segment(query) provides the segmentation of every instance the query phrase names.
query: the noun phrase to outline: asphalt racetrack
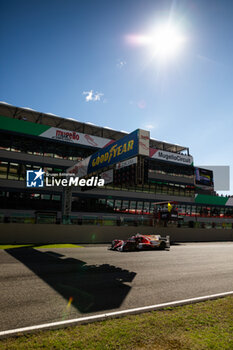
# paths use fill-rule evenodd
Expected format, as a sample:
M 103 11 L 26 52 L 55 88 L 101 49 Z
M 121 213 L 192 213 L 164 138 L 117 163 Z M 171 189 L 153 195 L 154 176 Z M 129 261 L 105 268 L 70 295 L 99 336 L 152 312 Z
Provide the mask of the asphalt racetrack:
M 122 253 L 107 250 L 107 245 L 87 246 L 81 248 L 47 249 L 17 248 L 5 250 L 0 250 L 0 302 L 1 308 L 0 331 L 64 320 L 91 315 L 139 307 L 219 293 L 233 291 L 233 242 L 222 242 L 220 243 L 184 243 L 172 246 L 170 251 L 151 251 Z

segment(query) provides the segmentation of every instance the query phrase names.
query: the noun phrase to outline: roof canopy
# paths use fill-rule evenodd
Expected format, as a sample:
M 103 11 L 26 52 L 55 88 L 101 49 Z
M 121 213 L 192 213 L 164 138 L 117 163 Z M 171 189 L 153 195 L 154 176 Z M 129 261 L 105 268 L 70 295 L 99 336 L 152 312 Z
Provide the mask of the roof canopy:
M 26 120 L 30 122 L 47 125 L 53 127 L 69 130 L 106 138 L 111 139 L 117 140 L 123 137 L 128 134 L 126 132 L 114 130 L 110 128 L 97 126 L 92 123 L 84 123 L 77 120 L 73 118 L 63 118 L 58 116 L 51 113 L 42 113 L 26 107 L 16 107 L 11 105 L 4 102 L 0 102 L 0 114 L 7 117 L 12 118 L 23 120 Z M 189 148 L 187 147 L 153 139 L 150 139 L 150 147 L 172 152 L 179 152 L 186 151 L 189 155 Z

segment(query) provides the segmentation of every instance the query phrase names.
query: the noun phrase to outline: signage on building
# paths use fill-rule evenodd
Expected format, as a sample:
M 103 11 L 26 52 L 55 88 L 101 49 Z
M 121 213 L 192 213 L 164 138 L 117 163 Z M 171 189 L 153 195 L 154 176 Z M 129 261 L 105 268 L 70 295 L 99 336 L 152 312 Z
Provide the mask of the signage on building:
M 138 154 L 138 129 L 130 134 L 127 135 L 121 139 L 116 141 L 108 146 L 100 150 L 92 155 L 88 167 L 88 173 L 94 172 L 100 169 L 117 163 Z
M 116 170 L 132 165 L 137 163 L 137 157 L 135 157 L 130 159 L 129 159 L 125 161 L 117 163 L 116 166 Z
M 54 128 L 55 127 L 52 127 L 38 136 L 43 137 L 71 143 L 84 145 L 86 146 L 90 146 L 98 148 L 101 148 L 112 142 L 112 140 L 91 135 L 78 132 Z
M 174 153 L 157 149 L 150 149 L 150 158 L 155 159 L 172 162 L 181 164 L 186 165 L 193 165 L 193 157 L 191 156 L 181 154 L 177 153 Z
M 110 139 L 100 137 L 73 131 L 66 130 L 58 128 L 52 127 L 42 124 L 38 124 L 31 122 L 0 116 L 0 129 L 22 133 L 50 139 L 54 139 L 60 141 L 94 147 L 99 148 L 105 147 L 113 141 Z
M 74 173 L 78 176 L 84 176 L 91 173 L 98 171 L 103 168 L 108 167 L 114 164 L 125 161 L 126 159 L 131 158 L 139 154 L 140 149 L 139 145 L 140 135 L 143 135 L 142 130 L 138 129 L 133 132 L 103 148 L 96 152 L 91 156 L 79 162 L 73 166 L 68 169 L 67 168 L 67 172 Z M 149 156 L 149 148 L 147 152 Z
M 138 133 L 139 141 L 139 145 L 138 154 L 140 155 L 149 156 L 149 146 L 150 136 L 150 132 L 145 130 L 139 129 Z
M 104 179 L 104 183 L 106 184 L 114 182 L 113 181 L 113 169 L 110 169 L 110 170 L 103 172 L 100 174 L 102 180 L 103 179 Z

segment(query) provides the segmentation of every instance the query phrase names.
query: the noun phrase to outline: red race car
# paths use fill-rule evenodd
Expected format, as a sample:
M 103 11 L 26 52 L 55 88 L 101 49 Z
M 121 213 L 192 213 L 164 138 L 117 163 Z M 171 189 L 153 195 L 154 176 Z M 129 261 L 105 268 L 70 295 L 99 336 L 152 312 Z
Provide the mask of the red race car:
M 134 251 L 145 250 L 162 249 L 160 250 L 170 249 L 170 240 L 169 236 L 163 237 L 159 235 L 144 235 L 137 233 L 137 234 L 130 237 L 129 239 L 125 240 L 118 240 L 116 239 L 112 241 L 112 246 L 111 244 L 110 250 L 125 251 Z

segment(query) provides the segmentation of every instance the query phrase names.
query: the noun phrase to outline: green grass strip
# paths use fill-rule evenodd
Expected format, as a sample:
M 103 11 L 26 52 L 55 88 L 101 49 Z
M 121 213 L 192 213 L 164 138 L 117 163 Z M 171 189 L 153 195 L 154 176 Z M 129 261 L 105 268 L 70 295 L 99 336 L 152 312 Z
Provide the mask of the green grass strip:
M 83 248 L 82 246 L 74 244 L 51 244 L 47 245 L 37 246 L 34 248 Z
M 74 244 L 55 244 L 43 245 L 39 246 L 30 244 L 26 244 L 24 245 L 0 245 L 0 249 L 10 249 L 23 247 L 27 247 L 37 249 L 57 248 L 82 248 L 82 246 Z
M 123 350 L 140 350 L 144 349 L 157 350 L 233 350 L 233 297 L 231 296 L 226 298 L 173 308 L 169 308 L 162 310 L 110 320 L 83 325 L 75 326 L 64 329 L 49 331 L 41 331 L 35 334 L 30 334 L 7 339 L 0 341 L 0 348 L 10 350 L 51 349 L 68 350 L 66 349 L 97 350 L 109 349 L 112 350 L 118 349 Z
M 7 249 L 17 248 L 24 247 L 29 247 L 33 245 L 0 245 L 0 249 L 4 249 L 2 250 Z

